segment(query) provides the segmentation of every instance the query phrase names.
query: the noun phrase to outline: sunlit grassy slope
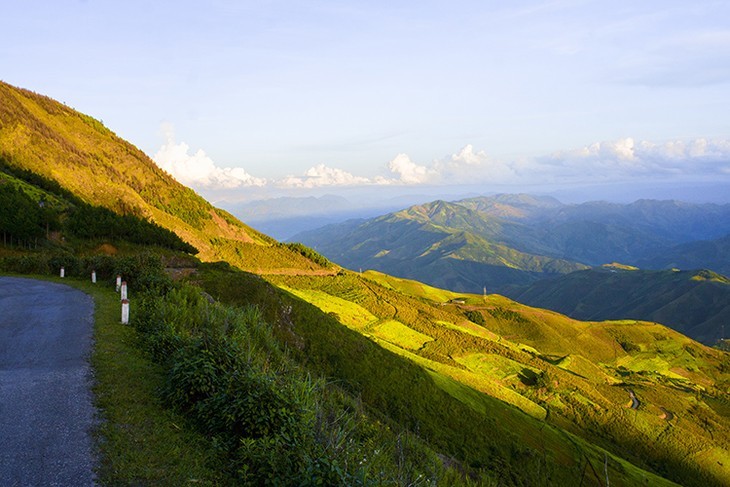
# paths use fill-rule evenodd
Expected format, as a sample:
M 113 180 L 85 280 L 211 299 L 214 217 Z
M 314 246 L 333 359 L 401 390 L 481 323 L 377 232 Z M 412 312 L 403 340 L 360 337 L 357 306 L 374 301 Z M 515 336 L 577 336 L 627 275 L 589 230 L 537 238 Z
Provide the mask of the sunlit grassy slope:
M 525 306 L 498 295 L 485 296 L 456 293 L 375 272 L 359 274 L 349 273 L 328 277 L 277 277 L 273 281 L 296 291 L 296 295 L 314 304 L 381 346 L 427 369 L 441 389 L 473 408 L 481 408 L 470 390 L 483 392 L 528 415 L 564 429 L 631 461 L 683 483 L 694 483 L 698 477 L 714 485 L 730 481 L 730 419 L 727 412 L 730 383 L 730 355 L 702 345 L 657 323 L 634 321 L 581 322 L 550 311 Z M 631 390 L 639 400 L 638 409 L 631 409 Z
M 319 265 L 242 223 L 223 210 L 215 208 L 192 190 L 179 183 L 153 163 L 144 153 L 128 142 L 120 138 L 98 121 L 49 98 L 0 82 L 0 162 L 15 168 L 28 170 L 57 182 L 64 188 L 88 203 L 105 207 L 119 213 L 130 213 L 148 218 L 173 231 L 200 251 L 199 257 L 204 260 L 225 260 L 240 268 L 261 273 L 329 272 Z

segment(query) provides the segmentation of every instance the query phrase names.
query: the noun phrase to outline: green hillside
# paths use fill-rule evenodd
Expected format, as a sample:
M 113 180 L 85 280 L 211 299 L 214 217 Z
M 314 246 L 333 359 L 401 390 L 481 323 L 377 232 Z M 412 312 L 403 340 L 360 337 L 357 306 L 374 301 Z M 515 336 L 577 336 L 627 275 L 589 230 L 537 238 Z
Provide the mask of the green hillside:
M 668 248 L 654 255 L 638 261 L 639 267 L 654 269 L 665 269 L 678 268 L 683 270 L 692 269 L 708 268 L 725 275 L 730 275 L 730 234 L 724 237 L 712 240 L 704 240 L 682 244 Z
M 524 228 L 520 225 L 485 216 L 457 204 L 437 201 L 355 224 L 349 222 L 298 235 L 296 239 L 314 248 L 335 262 L 351 269 L 373 269 L 404 277 L 421 280 L 430 284 L 455 290 L 476 292 L 486 286 L 491 290 L 500 290 L 511 285 L 524 285 L 546 276 L 553 276 L 587 267 L 567 260 L 517 250 L 505 243 L 509 240 L 520 240 Z M 537 240 L 537 236 L 528 237 Z
M 348 273 L 330 277 L 276 277 L 274 282 L 389 350 L 427 369 L 441 389 L 478 411 L 501 417 L 500 422 L 510 422 L 515 410 L 480 405 L 476 397 L 453 386 L 456 382 L 498 399 L 533 418 L 572 433 L 646 468 L 655 468 L 684 484 L 694 484 L 693 475 L 702 475 L 708 483 L 722 483 L 728 472 L 715 461 L 724 465 L 729 454 L 728 418 L 721 404 L 728 391 L 728 354 L 703 346 L 678 333 L 654 323 L 631 321 L 607 322 L 579 322 L 553 312 L 520 305 L 504 297 L 459 294 L 368 271 L 361 275 Z M 697 424 L 695 418 L 708 413 L 720 430 L 707 429 Z M 662 418 L 665 409 L 688 423 L 669 422 Z M 534 435 L 529 428 L 530 421 L 519 420 L 524 438 Z M 630 390 L 635 392 L 642 405 L 637 409 L 631 409 Z M 685 459 L 691 456 L 694 474 L 674 475 L 689 466 Z M 561 440 L 555 439 L 549 451 L 562 451 Z
M 514 286 L 523 286 L 541 279 L 554 277 L 577 270 L 616 261 L 631 264 L 646 262 L 663 267 L 674 261 L 667 249 L 674 245 L 727 235 L 730 230 L 730 205 L 698 205 L 672 201 L 641 200 L 628 205 L 594 202 L 568 206 L 552 198 L 518 194 L 471 198 L 454 202 L 436 201 L 368 220 L 347 222 L 300 234 L 292 238 L 313 247 L 336 262 L 350 269 L 373 269 L 461 291 L 478 292 L 485 286 L 493 292 L 507 292 Z M 721 240 L 713 248 L 699 247 L 697 252 L 680 247 L 675 254 L 690 250 L 690 260 L 675 259 L 704 269 L 724 264 Z
M 660 322 L 699 341 L 711 345 L 721 338 L 722 326 L 730 322 L 730 281 L 724 276 L 708 271 L 653 271 L 620 269 L 614 266 L 575 272 L 553 280 L 537 282 L 525 289 L 510 293 L 510 297 L 533 306 L 551 309 L 581 320 L 632 319 Z
M 124 347 L 137 347 L 154 372 L 143 385 L 153 396 L 141 411 L 167 409 L 166 429 L 194 433 L 206 455 L 200 462 L 217 473 L 205 478 L 167 474 L 164 469 L 185 469 L 172 453 L 163 467 L 148 467 L 140 457 L 134 467 L 120 467 L 130 453 L 156 443 L 138 432 L 156 433 L 144 418 L 133 425 L 124 400 L 104 397 L 107 437 L 100 447 L 134 434 L 123 454 L 104 457 L 103 480 L 110 485 L 150 485 L 168 483 L 331 485 L 604 485 L 607 477 L 612 485 L 726 485 L 730 480 L 730 355 L 702 345 L 659 324 L 633 321 L 581 322 L 547 310 L 526 307 L 499 295 L 462 294 L 375 272 L 356 273 L 338 268 L 305 246 L 279 244 L 215 208 L 162 172 L 140 152 L 92 120 L 49 99 L 0 84 L 0 156 L 0 194 L 13 204 L 56 209 L 48 216 L 41 211 L 27 222 L 3 217 L 3 227 L 12 238 L 0 244 L 0 267 L 17 272 L 57 274 L 60 263 L 69 265 L 69 276 L 87 278 L 89 269 L 101 263 L 104 282 L 121 271 L 134 291 L 133 335 L 128 327 L 106 325 L 104 333 L 124 331 Z M 424 263 L 471 260 L 486 266 L 509 261 L 545 274 L 566 263 L 520 252 L 479 235 L 445 228 L 472 214 L 440 203 L 417 211 L 387 237 L 394 255 L 410 240 L 420 240 Z M 115 378 L 127 377 L 132 390 L 142 369 L 136 362 L 132 370 L 105 375 L 110 390 Z M 107 360 L 115 365 L 127 364 L 128 356 L 112 346 Z M 115 229 L 106 234 L 82 233 L 96 221 Z M 482 232 L 512 226 L 486 221 Z M 477 248 L 492 245 L 486 254 Z
M 225 211 L 215 208 L 193 191 L 179 183 L 159 168 L 140 150 L 117 136 L 100 122 L 46 97 L 0 82 L 0 164 L 11 169 L 27 171 L 56 182 L 64 190 L 73 194 L 81 201 L 109 209 L 118 214 L 127 214 L 150 220 L 172 231 L 197 249 L 202 260 L 226 260 L 243 269 L 259 272 L 329 272 L 319 265 L 240 222 Z

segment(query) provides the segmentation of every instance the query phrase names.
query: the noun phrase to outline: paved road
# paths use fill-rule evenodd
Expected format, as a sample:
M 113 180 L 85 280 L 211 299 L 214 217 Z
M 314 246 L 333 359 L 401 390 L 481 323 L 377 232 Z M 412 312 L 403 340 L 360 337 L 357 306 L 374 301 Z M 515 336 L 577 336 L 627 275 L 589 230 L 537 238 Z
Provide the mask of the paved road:
M 92 376 L 88 360 L 91 351 L 94 304 L 90 297 L 70 287 L 58 284 L 19 278 L 0 277 L 0 486 L 94 486 L 92 442 L 90 435 L 95 416 L 90 389 Z

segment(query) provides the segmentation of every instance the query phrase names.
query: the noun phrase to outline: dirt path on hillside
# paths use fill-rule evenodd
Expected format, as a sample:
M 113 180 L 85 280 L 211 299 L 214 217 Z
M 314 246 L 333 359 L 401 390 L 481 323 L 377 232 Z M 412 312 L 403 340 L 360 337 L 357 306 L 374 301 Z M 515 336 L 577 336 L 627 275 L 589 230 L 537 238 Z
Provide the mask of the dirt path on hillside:
M 630 408 L 636 410 L 640 406 L 640 402 L 635 394 L 633 390 L 629 389 L 628 391 L 631 399 Z
M 88 295 L 64 285 L 19 278 L 0 277 L 0 445 L 0 486 L 91 486 L 95 484 L 92 441 L 90 434 L 95 416 L 90 389 L 92 377 L 88 360 L 92 346 L 94 302 Z
M 308 269 L 286 268 L 278 268 L 274 269 L 258 269 L 249 272 L 265 276 L 270 275 L 299 276 L 334 276 L 339 272 L 338 270 L 320 269 Z

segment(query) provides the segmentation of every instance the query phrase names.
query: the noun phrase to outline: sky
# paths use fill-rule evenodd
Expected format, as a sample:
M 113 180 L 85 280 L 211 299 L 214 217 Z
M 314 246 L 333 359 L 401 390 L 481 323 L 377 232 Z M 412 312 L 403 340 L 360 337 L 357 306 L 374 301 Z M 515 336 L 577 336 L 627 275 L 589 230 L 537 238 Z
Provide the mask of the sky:
M 0 80 L 50 96 L 94 117 L 150 155 L 164 169 L 205 196 L 243 199 L 299 191 L 362 187 L 389 189 L 449 186 L 612 184 L 653 181 L 730 183 L 730 1 L 586 1 L 574 0 L 518 1 L 324 1 L 68 1 L 0 0 L 4 40 L 0 45 Z

